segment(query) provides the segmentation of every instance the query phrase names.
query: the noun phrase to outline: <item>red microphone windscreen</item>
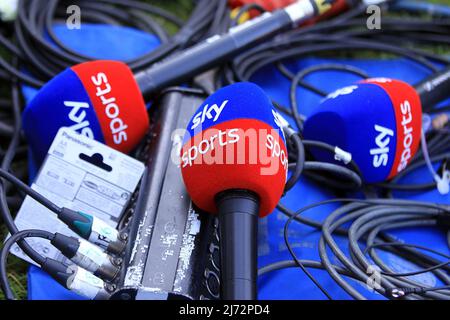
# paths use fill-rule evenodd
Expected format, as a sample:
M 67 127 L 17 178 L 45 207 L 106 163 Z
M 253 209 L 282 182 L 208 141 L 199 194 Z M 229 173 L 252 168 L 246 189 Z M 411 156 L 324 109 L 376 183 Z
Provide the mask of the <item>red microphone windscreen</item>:
M 406 83 L 401 81 L 381 78 L 373 78 L 361 82 L 375 84 L 384 89 L 389 96 L 392 102 L 395 115 L 396 125 L 396 149 L 394 161 L 391 170 L 387 179 L 389 180 L 406 168 L 419 148 L 421 138 L 422 122 L 422 110 L 420 98 L 413 87 Z
M 278 123 L 277 114 L 273 108 L 270 100 L 258 86 L 250 83 L 238 83 L 233 85 L 223 88 L 212 95 L 202 104 L 188 125 L 188 130 L 185 136 L 181 156 L 181 168 L 184 181 L 188 191 L 194 203 L 203 210 L 213 213 L 217 211 L 215 198 L 220 192 L 236 189 L 240 189 L 252 191 L 260 197 L 260 216 L 264 216 L 273 211 L 283 192 L 287 174 L 287 150 L 283 133 Z
M 23 114 L 23 128 L 34 158 L 39 162 L 43 161 L 50 146 L 60 127 L 68 127 L 81 134 L 106 144 L 111 147 L 122 152 L 129 153 L 142 139 L 149 128 L 149 120 L 144 100 L 132 73 L 126 64 L 116 61 L 92 61 L 77 65 L 64 71 L 47 83 L 27 106 Z

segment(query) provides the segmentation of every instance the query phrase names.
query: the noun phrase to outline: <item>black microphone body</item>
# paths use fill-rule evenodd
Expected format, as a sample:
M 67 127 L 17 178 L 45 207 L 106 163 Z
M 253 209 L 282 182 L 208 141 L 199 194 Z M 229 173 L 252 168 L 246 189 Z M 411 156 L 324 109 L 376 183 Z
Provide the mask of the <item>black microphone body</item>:
M 200 73 L 216 66 L 253 45 L 270 37 L 284 30 L 289 29 L 309 18 L 313 17 L 321 13 L 321 9 L 318 9 L 319 0 L 311 0 L 307 1 L 299 1 L 283 9 L 270 13 L 268 12 L 243 24 L 230 29 L 226 34 L 213 36 L 203 42 L 188 49 L 178 54 L 153 65 L 152 67 L 136 74 L 135 78 L 144 97 L 148 97 L 165 87 L 185 81 Z
M 228 190 L 217 195 L 216 200 L 218 211 L 222 276 L 222 299 L 227 300 L 255 300 L 257 297 L 257 238 L 259 211 L 259 198 L 255 193 L 245 190 Z
M 279 118 L 270 99 L 261 88 L 251 82 L 240 82 L 220 89 L 206 99 L 189 122 L 180 152 L 181 161 L 180 167 L 185 185 L 192 201 L 196 206 L 206 213 L 217 214 L 219 223 L 219 239 L 222 286 L 222 298 L 228 300 L 256 300 L 257 292 L 256 284 L 257 276 L 257 239 L 258 217 L 264 217 L 273 212 L 283 193 L 288 173 L 288 156 L 285 137 L 279 124 Z M 205 115 L 203 123 L 201 117 L 208 112 L 217 115 L 209 117 Z
M 415 88 L 420 97 L 421 103 L 425 108 L 429 108 L 435 105 L 450 96 L 450 66 L 447 67 L 432 75 L 426 78 L 417 84 Z

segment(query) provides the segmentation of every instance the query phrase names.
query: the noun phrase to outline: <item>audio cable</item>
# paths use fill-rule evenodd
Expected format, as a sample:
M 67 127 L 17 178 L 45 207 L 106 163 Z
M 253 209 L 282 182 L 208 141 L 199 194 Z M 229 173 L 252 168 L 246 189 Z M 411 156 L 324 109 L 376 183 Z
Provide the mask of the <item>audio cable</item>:
M 450 26 L 445 20 L 427 20 L 423 18 L 402 19 L 394 17 L 383 17 L 383 33 L 365 28 L 365 18 L 355 9 L 347 13 L 325 22 L 284 33 L 241 54 L 223 68 L 222 76 L 217 79 L 219 83 L 231 83 L 235 81 L 250 81 L 254 74 L 269 65 L 275 66 L 280 73 L 291 81 L 290 92 L 290 109 L 282 107 L 275 101 L 274 106 L 282 113 L 292 116 L 298 131 L 302 132 L 305 117 L 298 108 L 297 99 L 297 88 L 300 86 L 320 96 L 328 95 L 323 90 L 306 82 L 304 78 L 313 73 L 330 70 L 347 72 L 366 80 L 370 75 L 364 71 L 349 65 L 326 63 L 305 68 L 297 72 L 292 71 L 284 64 L 294 58 L 300 58 L 331 51 L 345 54 L 351 51 L 371 51 L 384 54 L 395 55 L 408 59 L 433 72 L 439 72 L 439 64 L 449 65 L 450 61 L 448 57 L 431 53 L 427 50 L 417 49 L 417 46 L 412 47 L 415 43 L 437 45 L 443 45 L 448 37 Z M 389 183 L 381 183 L 363 187 L 370 190 L 379 188 L 380 195 L 392 196 L 390 190 L 425 190 L 436 187 L 436 182 L 419 185 L 407 185 L 394 183 L 411 170 L 407 170 L 396 177 Z M 423 140 L 428 146 L 430 159 L 436 156 L 441 159 L 448 150 L 447 133 L 431 131 L 426 134 L 427 140 L 436 135 L 442 138 L 431 141 Z M 428 103 L 423 105 L 424 111 L 436 113 L 441 110 Z M 412 162 L 421 161 L 424 153 L 420 150 Z M 442 176 L 440 185 L 444 185 L 446 180 Z M 334 183 L 326 183 L 330 188 Z M 342 182 L 334 185 L 343 186 Z M 369 192 L 372 196 L 377 193 Z M 401 37 L 397 36 L 401 30 Z M 403 44 L 405 38 L 408 42 Z M 289 186 L 293 183 L 291 179 Z
M 367 273 L 371 264 L 362 253 L 358 243 L 364 234 L 367 238 L 366 243 L 369 247 L 376 237 L 383 231 L 392 229 L 428 226 L 433 226 L 443 214 L 442 209 L 431 209 L 419 207 L 408 207 L 386 206 L 380 205 L 367 208 L 356 206 L 348 211 L 350 204 L 335 211 L 324 221 L 319 249 L 322 261 L 326 263 L 329 261 L 328 254 L 325 246 L 329 246 L 338 259 L 348 268 L 359 276 L 362 281 L 368 283 L 370 277 Z M 417 286 L 421 285 L 405 277 L 401 277 L 384 275 L 380 275 L 379 280 L 379 287 L 374 286 L 374 289 L 388 297 L 389 297 L 389 290 L 406 287 Z M 351 219 L 355 219 L 348 231 L 349 247 L 351 254 L 351 258 L 348 258 L 337 245 L 333 238 L 332 233 L 334 229 L 347 221 L 351 221 Z M 356 293 L 349 285 L 344 283 L 342 278 L 333 276 L 333 271 L 332 267 L 328 267 L 327 269 L 332 277 L 351 295 L 355 298 L 360 298 Z M 415 257 L 412 255 L 408 255 L 408 261 L 412 262 L 421 266 L 428 265 L 421 256 Z M 430 293 L 424 293 L 425 297 L 441 299 L 446 298 L 445 293 Z M 380 263 L 380 259 L 376 260 L 373 251 L 371 256 L 375 261 L 376 265 L 382 269 L 392 271 L 384 263 Z M 442 272 L 435 270 L 434 273 L 444 281 L 448 283 L 448 277 Z M 334 220 L 342 214 L 344 217 Z M 408 298 L 414 298 L 410 296 Z
M 284 64 L 288 59 L 332 51 L 370 50 L 398 55 L 411 60 L 433 72 L 440 68 L 435 63 L 448 64 L 450 59 L 423 50 L 407 47 L 410 43 L 433 44 L 446 42 L 450 25 L 445 21 L 435 21 L 425 22 L 421 19 L 383 19 L 383 34 L 353 28 L 361 26 L 361 14 L 363 7 L 358 8 L 330 21 L 284 33 L 250 49 L 236 58 L 232 62 L 223 64 L 217 75 L 217 81 L 220 85 L 237 81 L 251 80 L 252 76 L 263 67 L 274 64 L 282 74 L 291 81 L 291 101 L 289 109 L 274 103 L 279 111 L 293 116 L 297 127 L 288 137 L 288 146 L 291 159 L 289 167 L 291 174 L 285 189 L 287 193 L 303 175 L 340 192 L 343 187 L 346 192 L 362 188 L 361 176 L 358 169 L 345 150 L 338 150 L 334 147 L 303 139 L 301 134 L 304 117 L 297 105 L 296 88 L 301 86 L 323 96 L 325 92 L 307 83 L 304 79 L 309 74 L 323 70 L 344 70 L 368 78 L 364 71 L 346 65 L 325 65 L 294 73 Z M 101 0 L 96 3 L 89 1 L 79 2 L 87 21 L 115 25 L 129 25 L 158 36 L 162 44 L 156 51 L 128 62 L 134 71 L 142 70 L 150 65 L 182 50 L 210 35 L 223 33 L 247 12 L 252 9 L 263 11 L 254 6 L 243 7 L 232 22 L 229 16 L 225 1 L 198 1 L 190 19 L 185 24 L 176 17 L 154 7 L 137 1 Z M 25 66 L 32 76 L 13 64 L 0 57 L 0 81 L 10 82 L 10 76 L 38 88 L 47 80 L 67 67 L 90 59 L 67 48 L 52 32 L 52 24 L 65 15 L 61 10 L 69 3 L 65 1 L 49 1 L 42 6 L 31 0 L 21 0 L 18 17 L 13 26 L 15 40 L 11 41 L 0 33 L 0 42 L 8 52 L 16 55 L 21 67 Z M 405 281 L 393 280 L 393 275 L 387 275 L 387 279 L 380 293 L 392 298 L 394 294 L 405 298 L 444 297 L 446 288 L 435 290 Z M 98 233 L 91 233 L 96 228 L 90 216 L 53 205 L 52 210 L 87 239 L 97 241 Z M 5 180 L 12 181 L 8 176 L 13 155 L 20 155 L 20 126 L 5 122 L 8 126 L 0 127 L 0 134 L 15 136 L 5 153 L 3 170 L 0 174 Z M 426 133 L 430 162 L 445 160 L 449 156 L 445 142 L 449 134 L 441 130 L 432 130 Z M 391 250 L 405 255 L 429 269 L 439 264 L 416 253 L 410 253 L 411 248 L 396 246 L 382 246 L 378 235 L 367 252 L 373 255 L 376 250 Z M 310 147 L 319 147 L 348 162 L 349 168 L 314 161 L 309 152 Z M 414 169 L 426 164 L 420 151 L 414 162 L 405 171 L 388 183 L 376 185 L 386 193 L 409 186 L 395 183 Z M 6 204 L 10 205 L 12 201 L 6 195 L 7 183 L 0 183 L 0 210 L 14 238 L 18 231 L 11 226 L 12 219 Z M 361 274 L 348 267 L 344 269 L 322 261 L 320 265 L 304 261 L 305 267 L 322 267 L 334 274 L 347 273 L 361 281 L 367 280 Z M 154 20 L 148 18 L 148 14 L 160 16 L 181 29 L 173 37 Z M 28 231 L 14 239 L 25 246 L 23 239 L 29 235 L 52 237 L 38 232 Z M 42 37 L 47 32 L 57 48 L 49 48 L 49 42 Z M 115 232 L 114 241 L 119 240 L 119 248 L 125 236 Z M 12 101 L 0 99 L 0 106 L 10 106 Z M 356 267 L 364 266 L 364 260 L 352 262 Z M 34 194 L 40 203 L 52 204 Z M 107 247 L 114 252 L 121 251 L 108 243 Z M 86 227 L 75 226 L 75 221 L 82 221 Z M 23 193 L 29 194 L 31 191 L 19 186 Z M 295 265 L 301 265 L 302 261 L 294 258 Z M 424 106 L 432 111 L 436 112 L 434 106 Z M 322 228 L 324 224 L 308 221 Z M 411 186 L 419 190 L 425 186 Z M 336 226 L 339 234 L 344 230 Z M 356 297 L 361 297 L 347 287 Z M 400 29 L 403 37 L 397 37 Z M 421 210 L 427 206 L 418 205 Z M 440 209 L 426 208 L 431 211 Z M 398 46 L 395 41 L 403 45 Z
M 58 233 L 54 234 L 43 230 L 23 230 L 14 234 L 6 240 L 0 254 L 0 277 L 1 285 L 7 299 L 11 300 L 15 299 L 14 294 L 9 284 L 6 271 L 7 257 L 12 245 L 19 241 L 24 241 L 25 238 L 42 238 L 48 240 L 68 258 L 70 258 L 75 264 L 68 265 L 59 261 L 41 256 L 37 257 L 32 257 L 34 261 L 55 280 L 66 288 L 87 298 L 103 300 L 108 298 L 115 289 L 114 285 L 104 281 L 103 279 L 113 280 L 119 271 L 118 262 L 97 247 L 85 241 L 72 237 L 68 237 Z
M 323 186 L 337 190 L 344 191 L 352 191 L 359 190 L 363 184 L 359 167 L 352 158 L 351 154 L 339 148 L 320 141 L 304 140 L 299 132 L 295 131 L 284 117 L 279 112 L 277 116 L 288 142 L 289 160 L 289 169 L 291 175 L 286 183 L 285 190 L 285 194 L 301 179 L 302 175 L 309 178 L 314 181 Z M 331 154 L 337 160 L 349 166 L 345 167 L 336 164 L 316 161 L 310 155 L 309 148 L 318 148 Z M 273 101 L 273 106 L 283 113 L 289 113 L 286 109 Z
M 187 21 L 183 21 L 175 15 L 155 5 L 139 1 L 111 0 L 100 0 L 96 2 L 81 0 L 75 2 L 69 1 L 54 0 L 43 3 L 38 0 L 19 0 L 17 17 L 9 28 L 9 33 L 17 40 L 15 44 L 0 33 L 0 43 L 12 54 L 18 57 L 21 66 L 25 67 L 32 74 L 25 73 L 20 69 L 16 68 L 0 57 L 0 65 L 4 70 L 4 78 L 13 75 L 23 82 L 34 87 L 40 87 L 48 80 L 52 78 L 68 67 L 87 61 L 94 60 L 94 57 L 85 56 L 68 48 L 57 36 L 53 30 L 53 26 L 68 19 L 67 8 L 76 4 L 82 14 L 82 23 L 90 23 L 117 26 L 128 26 L 158 37 L 161 44 L 154 50 L 126 62 L 133 71 L 137 72 L 153 64 L 194 44 L 212 34 L 221 33 L 230 19 L 228 14 L 218 15 L 227 12 L 226 2 L 218 0 L 211 1 L 203 0 L 187 4 L 186 11 L 193 7 L 191 15 Z M 168 26 L 179 30 L 172 36 L 167 29 Z M 166 24 L 161 24 L 161 18 Z
M 24 0 L 19 2 L 18 18 L 13 23 L 2 23 L 0 34 L 0 42 L 8 54 L 0 57 L 0 83 L 12 86 L 12 99 L 1 99 L 0 107 L 6 111 L 13 106 L 14 118 L 8 114 L 0 118 L 0 135 L 8 136 L 8 149 L 3 155 L 4 182 L 0 182 L 0 212 L 6 226 L 13 236 L 19 232 L 13 221 L 10 208 L 17 209 L 20 205 L 24 194 L 31 194 L 39 202 L 51 210 L 74 231 L 94 243 L 115 254 L 120 254 L 125 246 L 126 233 L 120 233 L 97 218 L 65 208 L 58 208 L 13 177 L 8 171 L 19 173 L 16 168 L 17 164 L 11 169 L 13 159 L 23 159 L 27 149 L 22 146 L 20 115 L 21 109 L 17 81 L 36 87 L 42 86 L 44 82 L 69 65 L 91 59 L 66 48 L 53 32 L 52 25 L 59 22 L 67 16 L 65 9 L 75 3 L 66 1 L 50 1 L 43 4 L 39 1 L 28 1 Z M 219 15 L 228 10 L 225 1 L 198 1 L 189 21 L 185 23 L 176 16 L 155 6 L 138 1 L 104 1 L 94 3 L 90 1 L 76 1 L 82 11 L 83 22 L 99 23 L 111 25 L 127 25 L 157 36 L 162 44 L 154 51 L 128 63 L 135 70 L 145 67 L 199 41 L 204 37 L 221 32 L 227 26 L 221 21 L 229 21 L 229 14 Z M 79 251 L 90 244 L 80 239 L 71 238 L 69 247 L 61 248 L 69 258 L 75 259 L 88 270 L 108 279 L 112 278 L 113 268 L 108 264 L 104 254 L 97 253 L 99 262 L 84 265 L 89 259 L 83 257 Z M 16 239 L 19 245 L 30 258 L 38 263 L 43 258 L 20 237 Z M 180 31 L 173 36 L 156 20 L 151 19 L 149 15 L 162 17 Z M 9 195 L 14 190 L 11 185 L 19 186 L 18 199 Z M 16 61 L 6 62 L 9 54 L 14 55 Z M 26 166 L 19 170 L 25 173 L 22 178 L 26 177 Z M 10 123 L 12 117 L 15 122 L 13 127 Z M 115 257 L 114 263 L 119 262 L 120 258 Z M 90 253 L 98 251 L 91 248 Z M 43 38 L 44 33 L 50 37 Z M 56 238 L 61 240 L 61 235 Z
M 0 168 L 6 172 L 16 172 L 19 170 L 26 174 L 26 164 L 19 160 L 16 156 L 18 153 L 19 147 L 22 143 L 21 134 L 21 106 L 18 81 L 16 77 L 12 77 L 11 79 L 8 79 L 9 87 L 11 98 L 9 99 L 5 99 L 5 107 L 10 109 L 10 111 L 13 124 L 13 132 L 11 137 L 6 142 L 2 141 L 6 146 L 6 151 L 1 159 Z M 3 179 L 0 179 L 0 215 L 7 229 L 13 234 L 19 231 L 12 218 L 10 208 L 16 210 L 20 207 L 23 197 L 21 193 L 16 191 L 16 188 L 11 188 L 11 184 Z M 23 240 L 19 240 L 18 244 L 23 251 L 34 261 L 42 261 L 43 257 Z M 18 198 L 19 200 L 17 205 L 12 206 L 9 199 L 12 195 Z M 12 58 L 12 64 L 17 67 L 17 58 Z M 1 80 L 0 84 L 4 84 Z M 11 299 L 14 295 L 10 295 Z
M 8 200 L 6 193 L 6 181 L 23 193 L 29 195 L 37 201 L 58 215 L 62 221 L 67 223 L 72 230 L 115 253 L 120 254 L 125 245 L 123 241 L 118 241 L 119 233 L 104 222 L 94 217 L 65 208 L 60 208 L 41 195 L 7 171 L 10 167 L 15 155 L 20 139 L 20 106 L 17 82 L 13 82 L 12 89 L 14 120 L 15 119 L 14 133 L 7 150 L 1 162 L 0 175 L 0 212 L 3 220 L 11 233 L 11 237 L 7 240 L 2 251 L 3 258 L 0 262 L 2 270 L 1 278 L 3 290 L 8 298 L 13 300 L 14 296 L 8 285 L 6 271 L 6 257 L 12 244 L 17 242 L 21 248 L 31 259 L 41 266 L 67 288 L 83 293 L 79 288 L 84 289 L 83 282 L 89 289 L 90 282 L 83 281 L 83 277 L 90 279 L 95 282 L 104 281 L 94 275 L 89 276 L 89 271 L 105 279 L 112 280 L 117 273 L 121 262 L 119 258 L 109 256 L 96 246 L 84 240 L 57 234 L 53 235 L 45 231 L 35 230 L 31 233 L 52 240 L 52 244 L 57 248 L 68 258 L 78 264 L 82 268 L 72 268 L 70 274 L 66 273 L 66 277 L 61 277 L 61 270 L 68 270 L 65 265 L 57 261 L 43 257 L 22 239 L 30 234 L 19 231 L 15 225 L 10 212 Z M 105 297 L 103 293 L 97 297 Z M 71 283 L 67 282 L 70 277 Z
M 363 295 L 350 283 L 339 274 L 351 277 L 363 283 L 370 283 L 374 270 L 380 270 L 378 280 L 380 285 L 373 288 L 390 299 L 404 298 L 409 299 L 420 299 L 425 298 L 448 299 L 447 286 L 450 280 L 444 271 L 448 271 L 448 256 L 438 253 L 446 258 L 446 261 L 439 261 L 434 257 L 415 249 L 434 250 L 416 245 L 403 244 L 387 233 L 391 229 L 435 226 L 441 228 L 447 233 L 449 232 L 450 212 L 450 206 L 406 200 L 377 199 L 371 200 L 338 198 L 324 201 L 304 207 L 296 212 L 289 210 L 281 204 L 277 207 L 289 217 L 284 228 L 285 242 L 294 259 L 295 265 L 302 266 L 302 261 L 297 258 L 292 248 L 288 237 L 290 224 L 293 220 L 315 228 L 321 231 L 321 237 L 319 251 L 321 262 L 311 264 L 308 260 L 307 265 L 326 269 L 332 278 L 351 296 L 356 299 L 365 299 Z M 376 254 L 375 249 L 386 250 L 415 264 L 421 269 L 413 272 L 402 274 L 396 274 Z M 345 202 L 350 203 L 335 210 L 322 222 L 315 221 L 300 215 L 306 211 L 315 207 L 336 202 L 340 203 Z M 445 285 L 435 288 L 426 286 L 408 278 L 408 276 L 432 271 Z M 350 257 L 336 244 L 334 239 L 335 235 L 345 236 L 349 242 Z M 342 263 L 343 267 L 332 265 L 327 247 L 329 247 L 334 256 Z M 293 266 L 293 262 L 285 262 L 277 265 L 275 269 Z M 368 252 L 372 260 L 370 262 L 365 256 Z M 360 247 L 364 240 L 366 246 L 365 250 Z M 350 224 L 350 227 L 342 227 Z M 268 265 L 269 270 L 273 267 Z
M 450 9 L 448 6 L 431 3 L 427 1 L 423 1 L 413 0 L 415 1 L 407 0 L 398 0 L 393 2 L 390 8 L 393 11 L 407 12 L 421 15 L 425 12 L 430 15 L 434 18 L 438 19 L 442 18 L 442 19 L 450 17 Z
M 57 215 L 58 219 L 66 224 L 69 228 L 80 236 L 114 254 L 119 254 L 125 249 L 126 234 L 121 234 L 115 229 L 102 220 L 93 216 L 82 212 L 78 212 L 65 207 L 61 208 L 56 205 L 52 202 L 21 181 L 11 174 L 0 168 L 0 177 L 7 180 L 23 192 Z M 15 233 L 14 229 L 11 233 Z
M 403 39 L 411 39 L 412 44 L 419 42 L 419 38 L 428 41 L 435 36 L 439 36 L 438 44 L 442 45 L 448 37 L 450 25 L 446 20 L 428 20 L 421 18 L 411 18 L 407 19 L 387 16 L 383 16 L 383 32 L 367 29 L 365 11 L 360 7 L 327 21 L 286 32 L 245 52 L 234 59 L 224 70 L 224 77 L 220 80 L 226 83 L 236 81 L 247 81 L 261 68 L 270 64 L 278 66 L 292 58 L 300 58 L 305 56 L 333 50 L 341 51 L 356 50 L 371 50 L 384 52 L 402 56 L 410 59 L 434 71 L 439 69 L 429 61 L 447 64 L 450 62 L 449 58 L 411 47 L 399 46 Z M 393 32 L 396 37 L 385 41 L 383 35 Z M 290 72 L 281 72 L 292 80 L 293 76 Z M 390 13 L 385 8 L 383 14 Z M 408 38 L 411 34 L 418 37 Z M 401 31 L 401 37 L 397 36 Z

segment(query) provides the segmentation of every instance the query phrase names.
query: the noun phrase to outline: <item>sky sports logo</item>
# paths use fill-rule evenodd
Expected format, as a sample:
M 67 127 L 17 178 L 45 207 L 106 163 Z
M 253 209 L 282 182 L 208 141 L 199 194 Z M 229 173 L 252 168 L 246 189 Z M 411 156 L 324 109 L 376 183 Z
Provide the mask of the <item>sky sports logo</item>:
M 173 161 L 184 169 L 198 165 L 254 165 L 261 166 L 261 175 L 277 175 L 281 168 L 287 175 L 288 165 L 287 151 L 284 141 L 284 133 L 280 125 L 280 120 L 276 112 L 272 110 L 268 119 L 264 121 L 252 118 L 251 116 L 237 119 L 231 116 L 238 109 L 231 99 L 225 99 L 216 103 L 208 103 L 199 109 L 188 126 L 188 130 L 176 130 L 172 137 L 174 144 Z
M 288 162 L 287 150 L 279 130 L 270 127 L 258 129 L 254 128 L 254 120 L 242 119 L 233 121 L 234 126 L 208 128 L 200 133 L 188 139 L 185 138 L 186 143 L 181 147 L 181 137 L 189 133 L 184 130 L 178 130 L 171 136 L 174 143 L 172 158 L 175 164 L 180 165 L 183 169 L 199 165 L 254 165 L 262 167 L 260 171 L 261 175 L 276 175 L 282 170 L 287 177 Z
M 112 140 L 115 145 L 119 145 L 127 141 L 128 137 L 127 132 L 128 126 L 120 116 L 120 109 L 116 98 L 111 94 L 112 88 L 105 73 L 99 73 L 91 77 L 91 81 L 95 86 L 95 97 L 98 103 L 96 104 L 103 106 L 104 115 L 105 115 L 109 122 L 109 129 L 110 133 L 106 132 L 102 132 L 104 136 L 108 134 L 112 137 Z M 86 102 L 72 101 L 63 101 L 65 107 L 70 108 L 70 110 L 67 117 L 74 123 L 69 128 L 89 138 L 95 139 L 95 137 L 92 125 L 88 119 L 88 112 L 96 112 L 91 110 L 90 109 L 90 104 Z M 101 119 L 98 114 L 96 118 Z
M 392 137 L 394 137 L 394 131 L 388 128 L 379 125 L 375 125 L 374 128 L 377 134 L 375 140 L 376 148 L 370 149 L 370 153 L 373 157 L 373 167 L 378 168 L 381 166 L 385 166 L 388 164 L 390 147 L 389 147 Z
M 400 147 L 402 151 L 400 157 L 400 162 L 396 170 L 400 172 L 404 170 L 408 164 L 412 156 L 411 148 L 413 144 L 414 140 L 414 129 L 412 125 L 413 119 L 411 109 L 411 105 L 409 101 L 405 100 L 400 106 L 402 116 L 401 123 L 401 132 L 403 139 L 401 139 L 401 145 Z
M 400 122 L 401 127 L 398 128 L 399 141 L 398 143 L 393 130 L 379 125 L 373 125 L 376 133 L 375 143 L 376 147 L 369 150 L 370 153 L 373 157 L 373 164 L 374 168 L 378 168 L 382 166 L 387 166 L 389 160 L 390 146 L 392 140 L 397 144 L 396 157 L 400 157 L 400 162 L 395 170 L 398 173 L 405 169 L 411 159 L 412 153 L 411 148 L 414 141 L 414 132 L 412 124 L 413 120 L 410 101 L 406 100 L 400 104 L 401 117 Z
M 89 104 L 85 102 L 69 101 L 64 101 L 64 105 L 70 109 L 69 114 L 68 112 L 68 117 L 74 124 L 68 127 L 71 129 L 91 139 L 95 139 L 94 134 L 90 126 L 90 122 L 86 119 L 87 115 L 86 111 L 90 108 Z
M 194 117 L 192 121 L 192 125 L 190 129 L 195 130 L 198 126 L 203 124 L 206 120 L 211 120 L 215 123 L 219 118 L 222 112 L 229 101 L 230 100 L 225 100 L 219 105 L 214 103 L 211 107 L 207 104 L 203 107 L 202 111 L 198 112 Z

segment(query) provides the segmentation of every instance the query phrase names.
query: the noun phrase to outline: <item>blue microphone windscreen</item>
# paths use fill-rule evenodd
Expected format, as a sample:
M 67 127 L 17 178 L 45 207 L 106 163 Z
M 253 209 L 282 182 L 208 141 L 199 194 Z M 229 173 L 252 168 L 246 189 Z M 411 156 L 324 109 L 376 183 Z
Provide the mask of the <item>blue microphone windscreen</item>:
M 353 158 L 358 165 L 366 182 L 384 181 L 389 175 L 395 158 L 396 150 L 396 139 L 397 133 L 395 112 L 392 102 L 388 94 L 380 87 L 374 84 L 359 83 L 339 90 L 328 96 L 317 109 L 305 122 L 303 134 L 305 139 L 318 140 L 336 146 L 351 153 Z M 320 161 L 335 162 L 333 155 L 326 151 L 314 149 L 313 153 Z
M 185 135 L 184 144 L 189 139 L 202 131 L 214 126 L 231 120 L 244 119 L 258 120 L 263 122 L 278 130 L 282 133 L 280 126 L 276 122 L 276 114 L 272 106 L 272 102 L 260 87 L 250 82 L 242 82 L 222 88 L 206 99 L 191 119 L 187 128 L 189 135 Z M 281 134 L 284 142 L 285 142 L 284 136 Z
M 100 125 L 89 97 L 82 82 L 72 69 L 67 69 L 46 84 L 29 104 L 28 104 L 23 113 L 23 128 L 27 141 L 36 160 L 41 164 L 45 157 L 50 146 L 56 134 L 61 127 L 70 127 L 78 132 L 83 133 L 100 142 L 105 143 Z
M 24 132 L 34 157 L 38 162 L 42 162 L 56 134 L 61 127 L 69 127 L 75 131 L 88 137 L 94 139 L 122 152 L 128 153 L 140 142 L 149 128 L 149 120 L 143 97 L 131 71 L 127 65 L 117 61 L 99 60 L 82 63 L 66 70 L 45 85 L 28 105 L 23 114 L 23 122 Z
M 221 192 L 236 189 L 252 191 L 260 197 L 260 216 L 264 216 L 272 212 L 282 195 L 287 176 L 288 158 L 285 140 L 279 121 L 278 115 L 273 108 L 272 103 L 262 89 L 251 83 L 243 82 L 224 87 L 207 98 L 194 115 L 188 125 L 181 153 L 181 168 L 184 181 L 192 201 L 199 207 L 207 212 L 216 213 L 215 197 Z

